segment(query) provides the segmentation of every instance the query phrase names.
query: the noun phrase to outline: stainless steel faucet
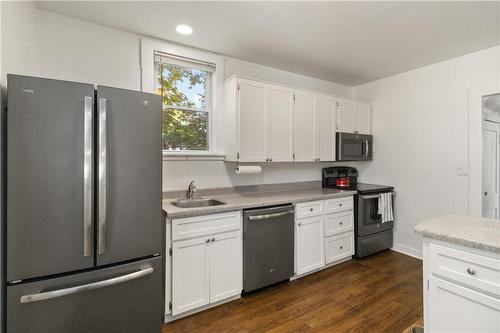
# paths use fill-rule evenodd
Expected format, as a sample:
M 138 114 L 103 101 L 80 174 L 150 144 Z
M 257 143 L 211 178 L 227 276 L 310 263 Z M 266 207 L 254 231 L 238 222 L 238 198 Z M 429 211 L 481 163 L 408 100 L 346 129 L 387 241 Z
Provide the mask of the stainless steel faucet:
M 186 194 L 186 199 L 188 200 L 192 200 L 194 197 L 195 191 L 196 193 L 197 188 L 194 183 L 195 183 L 194 179 L 193 181 L 191 181 L 188 187 Z

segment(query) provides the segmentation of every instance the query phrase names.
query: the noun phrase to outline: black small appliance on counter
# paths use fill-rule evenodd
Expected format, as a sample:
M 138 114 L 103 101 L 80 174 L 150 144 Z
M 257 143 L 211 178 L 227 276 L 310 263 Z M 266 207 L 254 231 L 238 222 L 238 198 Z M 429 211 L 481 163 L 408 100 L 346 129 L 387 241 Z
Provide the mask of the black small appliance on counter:
M 362 258 L 392 247 L 393 243 L 393 229 L 394 221 L 382 222 L 381 216 L 378 212 L 378 201 L 380 194 L 394 191 L 392 186 L 358 183 L 357 180 L 358 173 L 355 167 L 331 167 L 322 169 L 322 183 L 324 188 L 333 188 L 347 190 L 356 190 L 357 194 L 354 197 L 354 222 L 355 244 L 355 257 Z

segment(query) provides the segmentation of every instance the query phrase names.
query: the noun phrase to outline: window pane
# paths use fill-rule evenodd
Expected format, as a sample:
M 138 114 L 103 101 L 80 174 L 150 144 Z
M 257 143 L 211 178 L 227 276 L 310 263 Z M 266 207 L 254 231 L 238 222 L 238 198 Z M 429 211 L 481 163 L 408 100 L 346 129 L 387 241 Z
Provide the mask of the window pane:
M 207 85 L 211 73 L 200 70 L 181 67 L 168 64 L 158 64 L 157 68 L 158 82 L 158 93 L 163 97 L 163 106 L 179 106 L 193 108 L 203 110 L 207 110 L 208 101 L 207 100 L 208 93 Z
M 208 150 L 207 130 L 208 128 L 208 112 L 188 111 L 168 108 L 163 111 L 163 149 L 170 151 L 201 150 Z

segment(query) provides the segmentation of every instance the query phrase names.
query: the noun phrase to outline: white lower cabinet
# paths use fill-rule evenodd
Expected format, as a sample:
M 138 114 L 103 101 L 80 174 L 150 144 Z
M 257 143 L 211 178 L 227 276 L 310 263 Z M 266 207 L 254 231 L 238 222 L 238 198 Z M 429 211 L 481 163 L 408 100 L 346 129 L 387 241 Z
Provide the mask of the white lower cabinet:
M 353 210 L 353 198 L 351 196 L 296 204 L 295 222 L 296 228 L 295 254 L 296 262 L 296 275 L 299 276 L 321 268 L 341 260 L 349 258 L 354 254 Z
M 241 233 L 240 231 L 218 235 L 213 237 L 214 241 L 211 243 L 209 257 L 210 255 L 210 302 L 214 303 L 229 297 L 240 294 L 242 289 L 242 246 Z
M 209 303 L 210 292 L 209 288 L 210 284 L 209 276 L 210 272 L 209 243 L 207 242 L 208 236 L 184 241 L 174 242 L 172 250 L 172 314 L 175 315 L 205 305 Z
M 314 270 L 323 267 L 325 263 L 323 240 L 324 239 L 323 222 L 323 216 L 321 215 L 297 220 L 296 225 L 296 240 L 297 262 L 297 274 L 300 275 Z
M 353 232 L 341 233 L 343 234 L 333 235 L 325 238 L 325 258 L 326 264 L 332 263 L 339 260 L 347 257 L 351 257 L 354 253 L 354 237 Z
M 435 277 L 429 277 L 429 298 L 428 303 L 430 316 L 426 319 L 426 331 L 433 332 L 466 332 L 487 333 L 500 332 L 500 299 L 472 290 L 451 282 Z
M 217 233 L 209 233 L 195 238 L 176 240 L 172 241 L 172 268 L 171 273 L 172 285 L 171 314 L 175 316 L 197 308 L 221 301 L 241 294 L 242 288 L 242 251 L 241 212 L 220 213 L 213 216 L 202 216 L 195 218 L 177 219 L 172 221 L 172 229 L 177 230 L 179 226 L 187 224 L 191 226 L 188 234 L 198 235 L 205 230 L 213 230 L 213 227 L 207 228 L 205 221 L 211 221 L 212 225 L 219 225 L 225 227 L 220 229 L 228 229 L 230 224 L 234 230 Z M 166 290 L 169 286 L 167 281 Z

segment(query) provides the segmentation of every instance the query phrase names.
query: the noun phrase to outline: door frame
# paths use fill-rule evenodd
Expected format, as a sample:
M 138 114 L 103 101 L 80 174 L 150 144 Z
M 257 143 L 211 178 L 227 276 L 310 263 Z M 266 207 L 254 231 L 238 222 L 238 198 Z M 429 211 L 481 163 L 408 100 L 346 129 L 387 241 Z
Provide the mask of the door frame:
M 482 189 L 482 149 L 483 113 L 483 98 L 490 95 L 500 94 L 500 89 L 492 90 L 483 90 L 479 91 L 469 90 L 468 126 L 468 149 L 467 153 L 468 157 L 468 168 L 469 172 L 468 183 L 468 212 L 470 216 L 482 217 L 483 206 Z

